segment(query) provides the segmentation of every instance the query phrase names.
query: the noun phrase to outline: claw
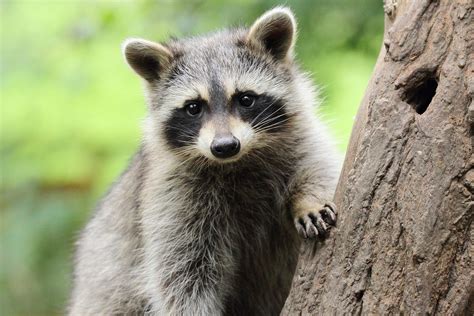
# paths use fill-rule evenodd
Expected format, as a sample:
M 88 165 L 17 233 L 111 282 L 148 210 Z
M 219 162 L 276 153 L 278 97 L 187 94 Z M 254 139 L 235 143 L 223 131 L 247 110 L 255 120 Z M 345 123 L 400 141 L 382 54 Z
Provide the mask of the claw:
M 324 220 L 324 221 L 333 226 L 335 225 L 336 221 L 336 215 L 333 208 L 329 205 L 326 204 L 322 210 L 320 212 Z
M 299 234 L 304 238 L 306 239 L 308 238 L 305 227 L 304 220 L 301 218 L 297 218 L 299 219 L 295 219 L 295 225 Z
M 318 234 L 316 235 L 319 235 L 324 236 L 326 233 L 327 227 L 324 221 L 319 213 L 310 213 L 309 216 L 311 218 L 312 222 L 317 230 Z
M 311 217 L 311 213 L 307 216 L 306 220 L 307 234 L 309 238 L 314 238 L 319 235 L 319 230 L 315 227 Z

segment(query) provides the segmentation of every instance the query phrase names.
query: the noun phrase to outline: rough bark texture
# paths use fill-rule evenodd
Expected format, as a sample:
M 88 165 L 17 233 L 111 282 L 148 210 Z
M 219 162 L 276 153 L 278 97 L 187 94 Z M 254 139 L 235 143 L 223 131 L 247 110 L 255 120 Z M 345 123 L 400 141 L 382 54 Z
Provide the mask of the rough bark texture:
M 384 43 L 372 78 L 357 116 L 345 162 L 335 197 L 339 212 L 338 226 L 324 243 L 316 244 L 307 242 L 303 245 L 291 292 L 281 315 L 384 314 L 474 315 L 473 225 L 474 211 L 474 158 L 472 153 L 474 130 L 474 21 L 474 5 L 472 0 L 385 0 L 385 34 Z

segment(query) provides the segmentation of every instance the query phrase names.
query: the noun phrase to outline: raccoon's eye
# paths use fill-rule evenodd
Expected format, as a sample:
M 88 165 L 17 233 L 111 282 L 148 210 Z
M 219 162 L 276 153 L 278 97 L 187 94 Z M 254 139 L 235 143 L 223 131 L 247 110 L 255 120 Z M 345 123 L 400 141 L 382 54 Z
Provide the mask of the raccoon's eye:
M 185 106 L 186 112 L 191 116 L 195 116 L 202 112 L 202 107 L 200 103 L 194 102 L 190 103 L 189 103 Z
M 239 97 L 239 102 L 242 106 L 246 107 L 250 107 L 254 105 L 256 98 L 256 96 L 246 93 L 248 94 L 243 94 L 243 95 Z

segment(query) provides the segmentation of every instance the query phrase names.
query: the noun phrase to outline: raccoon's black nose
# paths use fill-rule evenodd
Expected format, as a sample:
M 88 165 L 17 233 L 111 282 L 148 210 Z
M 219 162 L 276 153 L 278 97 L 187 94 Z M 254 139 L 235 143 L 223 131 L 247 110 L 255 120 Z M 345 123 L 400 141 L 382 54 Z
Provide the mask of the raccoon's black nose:
M 215 137 L 211 144 L 211 151 L 214 156 L 218 158 L 228 158 L 233 156 L 237 154 L 240 150 L 240 143 L 238 139 L 232 135 L 228 135 L 230 136 Z

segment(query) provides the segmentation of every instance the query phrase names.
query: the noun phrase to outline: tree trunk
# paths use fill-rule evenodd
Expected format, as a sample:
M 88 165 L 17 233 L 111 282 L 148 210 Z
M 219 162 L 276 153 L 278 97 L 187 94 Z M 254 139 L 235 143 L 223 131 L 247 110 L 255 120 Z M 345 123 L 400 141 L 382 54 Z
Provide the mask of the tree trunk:
M 385 30 L 384 43 L 369 86 L 358 113 L 335 197 L 339 212 L 337 228 L 332 230 L 327 240 L 318 244 L 308 241 L 303 244 L 291 291 L 281 315 L 385 314 L 474 315 L 473 225 L 474 211 L 474 159 L 472 152 L 474 129 L 474 22 L 474 4 L 472 0 L 385 0 Z

